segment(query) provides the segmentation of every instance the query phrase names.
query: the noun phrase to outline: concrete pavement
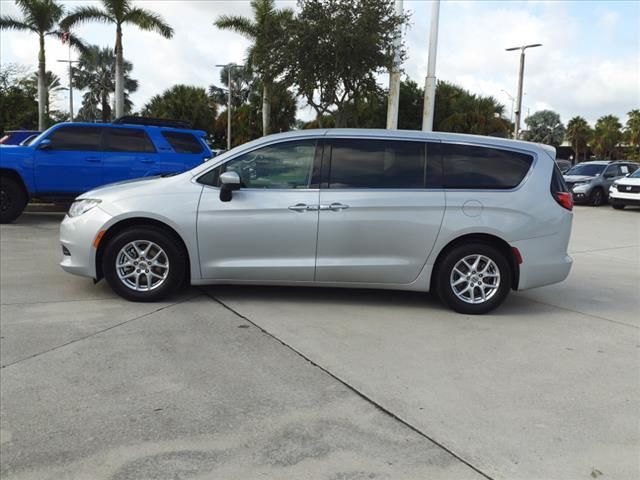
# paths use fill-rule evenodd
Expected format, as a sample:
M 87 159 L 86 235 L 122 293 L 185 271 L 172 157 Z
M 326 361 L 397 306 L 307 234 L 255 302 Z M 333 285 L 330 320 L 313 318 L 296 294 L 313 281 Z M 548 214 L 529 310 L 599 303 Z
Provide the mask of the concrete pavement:
M 25 214 L 16 224 L 0 227 L 0 342 L 1 378 L 0 444 L 2 478 L 177 478 L 446 479 L 480 478 L 511 479 L 634 479 L 640 477 L 640 302 L 640 210 L 577 208 L 571 248 L 576 263 L 569 279 L 560 285 L 515 294 L 493 315 L 468 318 L 446 310 L 427 295 L 400 292 L 244 287 L 192 288 L 163 304 L 132 304 L 115 297 L 104 284 L 67 275 L 58 268 L 57 215 Z

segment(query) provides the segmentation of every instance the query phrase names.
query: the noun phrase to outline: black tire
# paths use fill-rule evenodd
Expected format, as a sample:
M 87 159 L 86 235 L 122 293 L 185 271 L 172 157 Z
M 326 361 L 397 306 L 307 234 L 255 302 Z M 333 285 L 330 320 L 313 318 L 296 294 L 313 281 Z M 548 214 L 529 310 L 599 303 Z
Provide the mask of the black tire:
M 598 207 L 602 205 L 605 201 L 604 195 L 604 191 L 600 188 L 595 188 L 591 193 L 589 198 L 589 202 L 591 206 Z
M 110 287 L 119 295 L 127 300 L 139 302 L 152 302 L 161 300 L 178 291 L 183 283 L 187 269 L 187 256 L 181 244 L 170 234 L 159 228 L 151 227 L 131 227 L 119 233 L 106 244 L 102 265 L 103 274 Z M 116 265 L 116 261 L 122 249 L 132 242 L 152 242 L 162 249 L 165 255 L 159 258 L 168 260 L 168 272 L 164 281 L 152 289 L 144 291 L 138 291 L 128 286 L 119 277 Z M 140 281 L 142 286 L 150 280 L 141 280 L 152 278 L 141 272 Z M 141 260 L 137 257 L 143 270 L 142 263 L 146 259 Z M 148 270 L 153 271 L 154 266 L 148 266 Z
M 0 178 L 0 223 L 4 224 L 12 222 L 21 215 L 26 205 L 28 200 L 27 196 L 19 182 L 10 177 L 2 176 Z
M 620 203 L 614 202 L 611 203 L 612 207 L 617 210 L 621 210 L 625 208 L 625 205 Z
M 498 307 L 505 299 L 511 290 L 512 280 L 512 274 L 510 263 L 501 251 L 486 243 L 477 242 L 457 246 L 446 253 L 437 266 L 436 287 L 439 298 L 448 306 L 457 312 L 465 314 L 484 314 Z M 498 287 L 492 295 L 487 300 L 480 303 L 470 303 L 459 298 L 454 291 L 451 280 L 454 267 L 465 258 L 474 255 L 481 255 L 491 260 L 497 268 L 499 275 Z M 473 287 L 472 292 L 479 292 L 478 287 Z

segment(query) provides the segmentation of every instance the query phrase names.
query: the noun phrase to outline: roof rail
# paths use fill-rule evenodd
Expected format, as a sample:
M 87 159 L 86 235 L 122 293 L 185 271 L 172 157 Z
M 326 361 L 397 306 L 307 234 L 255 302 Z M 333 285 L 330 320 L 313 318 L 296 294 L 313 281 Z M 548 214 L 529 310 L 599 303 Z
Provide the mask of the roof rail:
M 137 116 L 123 116 L 111 122 L 114 124 L 128 124 L 152 126 L 166 127 L 177 128 L 190 129 L 192 128 L 187 122 L 180 120 L 163 119 Z

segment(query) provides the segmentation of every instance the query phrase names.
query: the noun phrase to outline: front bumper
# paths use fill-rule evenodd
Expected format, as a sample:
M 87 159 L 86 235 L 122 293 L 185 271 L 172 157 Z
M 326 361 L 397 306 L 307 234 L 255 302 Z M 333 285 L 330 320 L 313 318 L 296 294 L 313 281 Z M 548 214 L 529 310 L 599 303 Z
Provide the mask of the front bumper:
M 94 242 L 98 234 L 112 217 L 98 206 L 83 214 L 73 218 L 66 215 L 60 226 L 60 237 L 63 253 L 60 265 L 67 273 L 93 278 L 97 278 L 96 267 L 96 250 Z
M 629 193 L 621 192 L 617 189 L 610 188 L 609 193 L 609 197 L 612 203 L 615 203 L 627 205 L 633 205 L 635 206 L 640 205 L 640 193 Z

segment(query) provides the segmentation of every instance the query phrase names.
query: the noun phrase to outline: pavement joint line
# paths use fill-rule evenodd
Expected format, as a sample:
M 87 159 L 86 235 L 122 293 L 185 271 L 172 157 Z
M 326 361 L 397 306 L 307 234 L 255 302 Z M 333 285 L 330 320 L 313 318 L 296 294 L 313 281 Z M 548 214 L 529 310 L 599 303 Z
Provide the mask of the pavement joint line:
M 275 340 L 288 349 L 344 386 L 361 398 L 382 412 L 400 423 L 412 431 L 440 448 L 471 469 L 488 480 L 495 480 L 495 479 L 449 448 L 416 427 L 406 420 L 380 404 L 372 398 L 327 369 L 317 363 L 309 357 L 276 336 L 255 322 L 228 305 L 207 291 L 203 288 L 200 290 L 208 297 L 235 315 L 251 324 L 262 332 Z
M 122 300 L 121 297 L 115 296 L 110 297 L 99 297 L 87 299 L 60 300 L 43 301 L 27 302 L 1 303 L 0 302 L 0 306 L 14 306 L 27 305 L 48 304 L 71 303 L 86 302 L 103 301 L 107 301 Z
M 640 245 L 636 244 L 631 245 L 614 247 L 601 248 L 588 250 L 583 250 L 570 252 L 570 254 L 577 254 L 588 253 L 604 251 L 631 248 L 640 246 Z
M 587 316 L 595 319 L 602 320 L 635 329 L 640 329 L 640 326 L 635 325 L 624 322 L 618 320 L 608 319 L 608 318 L 580 311 L 565 307 L 560 306 L 523 296 L 524 300 L 556 308 L 577 314 Z
M 31 355 L 1 366 L 0 369 L 4 369 L 51 352 L 56 351 L 72 344 L 77 343 L 127 324 L 154 314 L 193 299 L 199 295 L 193 295 L 174 303 L 163 306 L 151 311 L 133 318 L 100 330 L 76 339 L 71 340 L 62 344 Z

